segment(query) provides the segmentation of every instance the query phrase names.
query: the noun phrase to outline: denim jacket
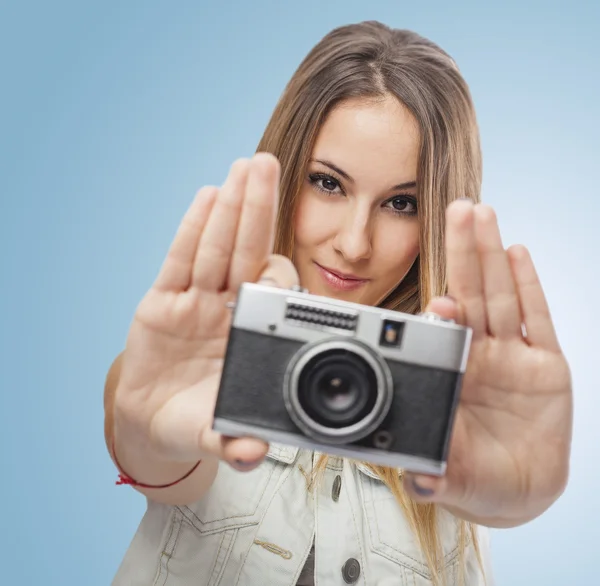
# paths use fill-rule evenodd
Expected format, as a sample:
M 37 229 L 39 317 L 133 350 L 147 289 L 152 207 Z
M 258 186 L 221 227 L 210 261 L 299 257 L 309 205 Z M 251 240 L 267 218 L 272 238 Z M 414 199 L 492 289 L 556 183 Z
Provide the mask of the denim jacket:
M 315 455 L 311 452 L 272 443 L 267 458 L 253 471 L 243 473 L 221 464 L 214 483 L 203 499 L 189 506 L 168 506 L 149 501 L 147 510 L 113 582 L 113 586 L 295 586 L 314 541 L 315 549 L 315 585 L 326 586 L 353 584 L 364 586 L 432 586 L 431 575 L 417 542 L 401 510 L 389 489 L 365 467 L 340 458 L 330 457 L 324 474 L 312 490 L 307 490 L 307 476 L 312 469 Z M 444 556 L 443 567 L 447 586 L 459 585 L 457 518 L 441 510 L 438 516 L 440 538 Z M 487 528 L 478 527 L 478 538 L 485 574 L 484 582 L 472 544 L 467 541 L 465 586 L 493 586 Z

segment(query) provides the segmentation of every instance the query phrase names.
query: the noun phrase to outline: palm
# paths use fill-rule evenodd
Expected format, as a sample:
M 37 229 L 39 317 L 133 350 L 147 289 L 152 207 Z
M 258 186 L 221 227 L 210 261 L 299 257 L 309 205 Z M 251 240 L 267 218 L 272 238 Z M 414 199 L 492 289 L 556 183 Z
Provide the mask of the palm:
M 473 329 L 473 338 L 449 453 L 447 473 L 445 479 L 424 479 L 437 490 L 436 499 L 464 517 L 476 518 L 510 516 L 515 519 L 527 516 L 536 506 L 545 507 L 556 497 L 565 481 L 571 437 L 572 403 L 569 368 L 558 344 L 544 296 L 529 255 L 522 247 L 503 250 L 494 214 L 488 208 L 457 204 L 448 213 L 447 242 L 449 292 L 456 301 L 452 306 L 459 314 L 452 316 Z M 453 312 L 438 299 L 431 303 L 449 316 Z M 523 336 L 522 323 L 527 330 Z
M 542 488 L 554 473 L 550 464 L 555 460 L 567 436 L 569 421 L 565 421 L 569 400 L 565 390 L 568 386 L 568 370 L 564 361 L 554 355 L 516 343 L 506 343 L 488 339 L 474 343 L 469 361 L 473 368 L 465 377 L 460 408 L 457 416 L 455 438 L 448 469 L 450 480 L 474 478 L 473 486 L 477 486 L 483 496 L 482 501 L 470 504 L 489 510 L 491 504 L 483 497 L 489 489 L 497 489 L 494 506 L 499 511 L 518 494 L 524 505 L 538 494 L 537 487 Z M 474 493 L 469 499 L 479 499 Z
M 279 165 L 273 156 L 256 156 L 251 163 L 241 161 L 234 165 L 222 189 L 204 188 L 198 195 L 185 216 L 157 279 L 138 307 L 128 337 L 117 395 L 119 410 L 129 427 L 140 429 L 140 436 L 151 439 L 155 452 L 174 460 L 190 461 L 210 453 L 223 458 L 226 442 L 210 428 L 231 318 L 228 302 L 233 301 L 242 282 L 256 280 L 278 260 L 271 255 L 277 200 Z M 248 446 L 252 440 L 240 440 L 227 452 L 231 458 L 240 457 L 235 445 Z M 264 449 L 263 442 L 258 449 L 254 443 L 254 454 Z
M 128 342 L 129 346 L 136 349 L 136 354 L 144 361 L 144 365 L 132 365 L 131 371 L 140 379 L 128 382 L 133 388 L 145 386 L 158 377 L 165 368 L 164 356 L 169 356 L 168 369 L 193 361 L 196 366 L 189 374 L 189 381 L 176 378 L 178 387 L 186 386 L 192 382 L 202 378 L 204 371 L 215 358 L 222 358 L 229 327 L 230 313 L 226 305 L 233 297 L 232 292 L 208 293 L 194 288 L 184 292 L 174 293 L 151 289 L 139 305 L 131 329 Z

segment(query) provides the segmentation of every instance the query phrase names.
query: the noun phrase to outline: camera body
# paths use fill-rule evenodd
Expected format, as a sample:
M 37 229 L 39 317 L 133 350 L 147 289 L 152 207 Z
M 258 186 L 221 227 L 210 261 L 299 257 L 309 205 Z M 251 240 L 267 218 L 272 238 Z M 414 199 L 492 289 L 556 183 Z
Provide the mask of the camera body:
M 225 360 L 214 414 L 213 429 L 230 437 L 248 436 L 391 467 L 437 475 L 445 473 L 448 447 L 471 341 L 471 330 L 433 315 L 412 315 L 313 295 L 300 288 L 288 290 L 250 283 L 241 286 L 234 309 Z

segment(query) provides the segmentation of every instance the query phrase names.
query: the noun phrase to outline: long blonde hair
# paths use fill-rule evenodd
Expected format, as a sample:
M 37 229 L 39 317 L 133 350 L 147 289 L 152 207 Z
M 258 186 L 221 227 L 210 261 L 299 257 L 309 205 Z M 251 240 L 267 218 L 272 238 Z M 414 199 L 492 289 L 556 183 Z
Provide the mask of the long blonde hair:
M 293 230 L 296 204 L 316 138 L 328 114 L 344 100 L 355 98 L 375 99 L 393 95 L 412 113 L 420 128 L 420 149 L 417 176 L 420 229 L 420 253 L 411 270 L 380 306 L 409 313 L 417 313 L 423 310 L 431 298 L 446 293 L 446 281 L 444 239 L 445 209 L 452 200 L 463 197 L 479 202 L 482 170 L 478 127 L 469 89 L 452 58 L 435 44 L 411 31 L 392 29 L 378 22 L 369 21 L 337 28 L 324 37 L 307 55 L 287 85 L 268 124 L 257 150 L 274 154 L 282 164 L 281 192 L 274 252 L 293 258 L 294 235 Z M 390 488 L 415 533 L 436 584 L 443 557 L 437 529 L 436 505 L 415 503 L 404 490 L 398 469 L 367 465 Z M 481 565 L 474 525 L 461 521 L 459 528 L 459 555 L 463 562 L 467 539 L 471 538 Z M 322 471 L 328 459 L 325 455 L 315 468 Z

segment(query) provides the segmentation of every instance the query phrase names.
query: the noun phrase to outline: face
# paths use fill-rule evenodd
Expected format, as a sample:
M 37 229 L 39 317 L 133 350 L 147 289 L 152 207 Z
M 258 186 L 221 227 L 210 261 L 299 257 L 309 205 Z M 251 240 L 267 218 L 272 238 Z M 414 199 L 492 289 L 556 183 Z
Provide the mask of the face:
M 321 129 L 314 148 L 300 195 L 295 220 L 295 238 L 294 261 L 302 283 L 311 293 L 374 306 L 381 302 L 401 281 L 414 263 L 419 253 L 419 226 L 417 216 L 416 181 L 419 141 L 417 124 L 410 113 L 396 100 L 391 97 L 379 102 L 349 101 L 334 109 Z

